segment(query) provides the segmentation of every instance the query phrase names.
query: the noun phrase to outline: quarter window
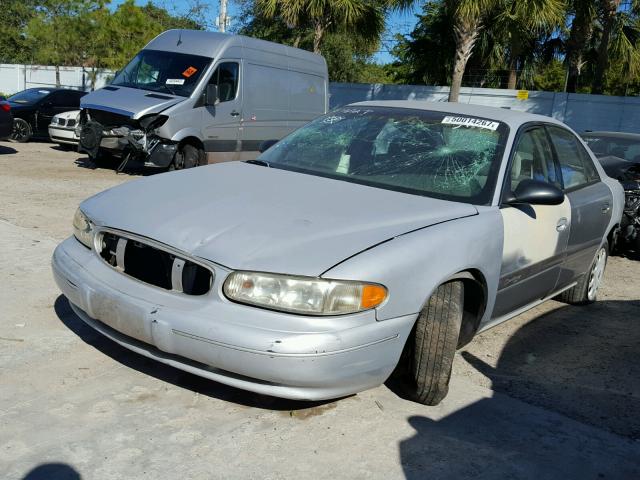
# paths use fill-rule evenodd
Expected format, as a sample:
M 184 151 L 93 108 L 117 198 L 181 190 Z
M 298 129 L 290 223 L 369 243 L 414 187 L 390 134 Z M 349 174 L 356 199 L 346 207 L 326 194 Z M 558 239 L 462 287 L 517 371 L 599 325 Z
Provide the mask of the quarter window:
M 519 184 L 524 180 L 530 179 L 544 181 L 552 184 L 561 187 L 554 161 L 552 149 L 545 131 L 543 127 L 535 127 L 524 132 L 519 139 L 513 155 L 510 172 L 511 190 L 515 191 Z
M 564 188 L 565 190 L 578 188 L 598 180 L 599 176 L 591 158 L 579 141 L 571 132 L 557 127 L 547 127 L 556 151 L 561 170 Z
M 211 84 L 218 85 L 218 95 L 220 103 L 233 100 L 236 98 L 239 74 L 239 64 L 235 62 L 225 62 L 218 65 L 209 82 Z

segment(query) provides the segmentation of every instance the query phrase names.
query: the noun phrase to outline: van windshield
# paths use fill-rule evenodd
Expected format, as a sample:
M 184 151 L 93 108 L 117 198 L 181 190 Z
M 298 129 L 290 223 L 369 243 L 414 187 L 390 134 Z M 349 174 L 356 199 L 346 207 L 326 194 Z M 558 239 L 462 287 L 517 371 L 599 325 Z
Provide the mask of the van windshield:
M 166 93 L 186 97 L 190 96 L 198 82 L 203 72 L 213 59 L 201 56 L 153 50 L 141 50 L 126 67 L 119 72 L 111 83 L 112 85 Z
M 340 108 L 309 123 L 264 152 L 257 160 L 270 167 L 291 170 L 396 191 L 474 204 L 490 204 L 509 129 L 504 123 L 490 119 L 440 112 L 399 108 L 359 106 Z

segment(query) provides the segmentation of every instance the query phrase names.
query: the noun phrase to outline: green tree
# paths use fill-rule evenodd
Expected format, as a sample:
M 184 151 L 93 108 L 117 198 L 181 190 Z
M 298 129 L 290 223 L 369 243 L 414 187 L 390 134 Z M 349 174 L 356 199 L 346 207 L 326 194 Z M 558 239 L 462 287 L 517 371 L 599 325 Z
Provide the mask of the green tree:
M 32 0 L 3 0 L 2 8 L 0 8 L 0 24 L 2 27 L 2 33 L 0 36 L 0 63 L 27 63 L 30 59 L 29 49 L 25 40 L 24 33 L 26 27 L 30 20 L 34 17 L 36 3 Z
M 569 12 L 573 17 L 571 22 L 570 33 L 568 38 L 565 43 L 565 49 L 566 53 L 565 60 L 567 70 L 566 91 L 572 93 L 576 92 L 578 85 L 578 81 L 584 65 L 584 55 L 593 35 L 596 9 L 593 0 L 570 0 Z

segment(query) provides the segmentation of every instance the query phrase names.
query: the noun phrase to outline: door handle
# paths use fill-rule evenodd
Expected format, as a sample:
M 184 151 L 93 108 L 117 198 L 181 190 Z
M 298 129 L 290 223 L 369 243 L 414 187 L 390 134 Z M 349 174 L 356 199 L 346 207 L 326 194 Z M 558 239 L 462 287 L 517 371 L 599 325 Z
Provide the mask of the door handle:
M 602 211 L 601 209 L 602 214 L 607 214 L 611 209 L 609 203 L 605 203 L 602 207 Z
M 566 230 L 568 226 L 568 222 L 567 218 L 563 217 L 557 222 L 556 229 L 558 232 L 562 232 Z
M 241 114 L 238 111 L 234 110 L 230 112 L 230 115 L 234 117 L 238 116 Z

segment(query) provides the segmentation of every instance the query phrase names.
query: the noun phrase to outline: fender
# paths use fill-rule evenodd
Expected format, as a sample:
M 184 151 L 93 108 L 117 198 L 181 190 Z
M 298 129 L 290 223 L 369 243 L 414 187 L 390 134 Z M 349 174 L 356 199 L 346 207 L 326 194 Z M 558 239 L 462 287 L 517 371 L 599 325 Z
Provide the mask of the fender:
M 194 137 L 200 140 L 204 145 L 204 139 L 201 132 L 197 129 L 192 127 L 188 127 L 179 130 L 175 133 L 173 135 L 170 139 L 172 141 L 178 143 L 184 139 L 188 137 Z
M 356 279 L 384 284 L 389 289 L 389 299 L 377 310 L 377 320 L 384 320 L 420 312 L 434 290 L 443 282 L 464 270 L 478 270 L 485 279 L 487 292 L 486 305 L 480 325 L 489 320 L 494 307 L 502 260 L 504 233 L 502 218 L 497 207 L 478 207 L 479 215 L 452 220 L 398 236 L 393 239 L 361 253 L 333 267 L 321 276 L 328 278 L 343 279 Z M 380 272 L 377 265 L 393 265 L 390 271 Z

